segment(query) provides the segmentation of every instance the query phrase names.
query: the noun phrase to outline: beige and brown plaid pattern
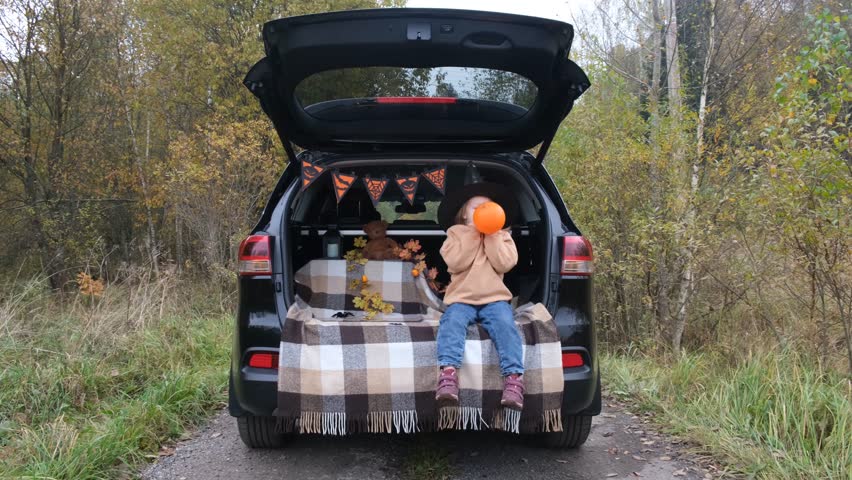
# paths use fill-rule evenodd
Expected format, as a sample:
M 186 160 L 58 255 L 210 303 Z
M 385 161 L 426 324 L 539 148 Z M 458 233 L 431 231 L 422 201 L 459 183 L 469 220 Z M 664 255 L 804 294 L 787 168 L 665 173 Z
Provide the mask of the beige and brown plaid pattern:
M 282 330 L 278 392 L 278 407 L 275 413 L 283 430 L 312 433 L 343 434 L 360 431 L 396 433 L 443 428 L 470 429 L 496 428 L 524 432 L 561 430 L 558 420 L 562 400 L 563 382 L 559 336 L 552 321 L 520 321 L 517 326 L 524 340 L 525 380 L 526 390 L 524 411 L 513 427 L 505 428 L 503 408 L 499 405 L 502 389 L 498 357 L 492 341 L 480 324 L 469 327 L 460 375 L 460 409 L 456 412 L 437 412 L 434 400 L 434 390 L 437 378 L 436 343 L 437 322 L 426 320 L 414 323 L 372 322 L 337 322 L 294 319 L 303 318 L 291 311 Z
M 427 304 L 423 300 L 422 286 L 428 289 L 424 282 L 418 286 L 418 280 L 410 273 L 414 266 L 411 262 L 389 260 L 368 262 L 364 265 L 356 265 L 354 269 L 348 270 L 346 260 L 313 260 L 296 272 L 295 276 L 296 292 L 300 299 L 310 306 L 314 318 L 323 320 L 344 321 L 363 321 L 365 313 L 354 306 L 353 301 L 360 292 L 362 275 L 368 278 L 370 290 L 381 294 L 383 300 L 395 306 L 392 314 L 378 314 L 373 321 L 420 321 L 427 312 Z M 357 284 L 357 288 L 350 288 L 353 281 Z M 347 313 L 352 315 L 340 316 Z

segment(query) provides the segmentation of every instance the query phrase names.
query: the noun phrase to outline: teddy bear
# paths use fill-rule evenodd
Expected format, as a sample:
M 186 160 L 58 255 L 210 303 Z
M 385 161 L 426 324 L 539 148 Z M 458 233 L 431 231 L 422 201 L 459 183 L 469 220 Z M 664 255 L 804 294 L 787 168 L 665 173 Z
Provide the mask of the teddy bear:
M 398 255 L 399 247 L 398 243 L 386 236 L 386 232 L 388 225 L 387 221 L 380 220 L 376 220 L 370 222 L 363 226 L 363 230 L 367 235 L 369 239 L 362 252 L 365 258 L 372 260 L 383 260 L 398 259 Z

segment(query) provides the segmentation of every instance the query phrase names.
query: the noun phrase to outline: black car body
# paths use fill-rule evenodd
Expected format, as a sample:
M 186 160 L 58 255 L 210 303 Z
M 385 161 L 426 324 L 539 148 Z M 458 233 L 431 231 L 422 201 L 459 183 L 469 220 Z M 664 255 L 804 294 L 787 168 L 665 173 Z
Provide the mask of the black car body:
M 522 215 L 511 230 L 519 249 L 519 266 L 506 276 L 506 283 L 519 298 L 543 303 L 553 315 L 561 336 L 565 385 L 562 416 L 564 433 L 539 435 L 553 446 L 576 446 L 586 441 L 592 416 L 599 414 L 601 403 L 592 306 L 592 248 L 572 220 L 543 162 L 553 135 L 589 82 L 582 70 L 568 58 L 573 32 L 572 26 L 561 22 L 513 15 L 455 10 L 379 9 L 293 17 L 267 23 L 262 31 L 267 55 L 248 74 L 244 83 L 258 98 L 282 140 L 290 162 L 277 183 L 258 222 L 240 250 L 239 298 L 230 375 L 230 413 L 238 419 L 241 436 L 248 446 L 267 447 L 281 444 L 271 416 L 276 406 L 277 357 L 282 321 L 294 298 L 293 272 L 312 258 L 322 257 L 323 236 L 332 230 L 342 235 L 344 251 L 374 214 L 360 196 L 331 206 L 331 189 L 317 184 L 302 190 L 299 175 L 304 161 L 325 169 L 390 175 L 421 167 L 447 165 L 447 189 L 459 184 L 472 163 L 489 179 L 505 184 L 516 193 Z M 429 215 L 438 193 L 420 186 L 415 205 L 406 206 L 398 194 L 387 193 L 389 204 L 399 202 L 391 212 L 390 237 L 419 238 L 427 251 L 437 252 L 446 234 Z M 490 81 L 491 90 L 474 86 L 470 78 Z M 540 144 L 536 156 L 525 151 Z M 297 155 L 291 143 L 305 149 Z

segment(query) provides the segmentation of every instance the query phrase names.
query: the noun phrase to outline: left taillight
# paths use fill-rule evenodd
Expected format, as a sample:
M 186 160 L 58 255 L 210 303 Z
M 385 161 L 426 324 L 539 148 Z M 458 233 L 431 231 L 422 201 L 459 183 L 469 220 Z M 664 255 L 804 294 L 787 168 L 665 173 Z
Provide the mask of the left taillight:
M 279 353 L 259 352 L 253 352 L 248 359 L 248 367 L 267 369 L 274 369 L 278 368 L 279 360 Z
M 238 260 L 238 271 L 240 275 L 271 275 L 270 237 L 266 235 L 251 235 L 240 244 Z

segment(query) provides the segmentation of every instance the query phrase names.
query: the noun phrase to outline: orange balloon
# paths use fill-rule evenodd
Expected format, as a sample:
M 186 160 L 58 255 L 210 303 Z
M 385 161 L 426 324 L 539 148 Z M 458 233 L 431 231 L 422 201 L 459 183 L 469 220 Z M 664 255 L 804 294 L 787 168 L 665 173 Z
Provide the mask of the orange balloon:
M 506 216 L 502 207 L 495 202 L 486 202 L 477 207 L 474 211 L 473 216 L 473 222 L 477 230 L 484 234 L 492 234 L 503 228 L 506 220 Z

